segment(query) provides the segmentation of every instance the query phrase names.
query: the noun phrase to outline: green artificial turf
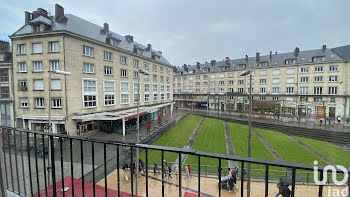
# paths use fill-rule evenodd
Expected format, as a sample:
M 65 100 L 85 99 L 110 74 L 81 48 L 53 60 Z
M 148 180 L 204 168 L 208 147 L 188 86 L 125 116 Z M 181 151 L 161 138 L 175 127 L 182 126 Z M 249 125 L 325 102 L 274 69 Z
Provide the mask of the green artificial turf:
M 343 149 L 331 143 L 324 141 L 300 137 L 294 137 L 321 155 L 329 160 L 333 163 L 337 165 L 342 165 L 349 169 L 350 166 L 350 153 Z
M 163 146 L 168 147 L 172 147 L 183 148 L 186 144 L 188 140 L 192 135 L 195 129 L 201 120 L 202 118 L 201 116 L 193 115 L 188 115 L 176 125 L 161 137 L 152 144 L 153 145 Z M 161 151 L 149 150 L 148 153 L 148 164 L 154 164 L 154 161 L 161 165 Z M 178 155 L 177 153 L 165 152 L 164 154 L 164 158 L 169 162 L 174 162 L 176 159 Z M 140 158 L 144 161 L 145 161 L 145 151 L 144 151 L 140 154 Z
M 234 147 L 235 153 L 238 156 L 242 156 L 247 157 L 248 155 L 248 126 L 246 125 L 237 124 L 233 123 L 228 123 L 228 125 L 232 141 Z M 252 131 L 251 141 L 252 147 L 252 151 L 251 156 L 254 158 L 273 160 L 276 160 L 273 156 L 265 146 L 260 140 L 256 134 Z M 265 165 L 253 164 L 251 165 L 252 171 L 252 173 L 257 175 L 264 176 L 265 171 L 260 171 L 261 169 L 265 169 Z M 271 177 L 273 175 L 279 177 L 285 173 L 279 172 L 274 172 L 277 171 L 285 171 L 285 169 L 280 167 L 270 167 L 270 173 Z M 239 168 L 241 164 L 239 161 Z M 256 169 L 258 170 L 253 170 Z
M 206 152 L 226 154 L 226 147 L 224 129 L 223 121 L 221 120 L 210 118 L 206 118 L 194 143 L 192 146 L 192 149 Z M 218 159 L 209 158 L 205 157 L 201 157 L 201 166 L 204 165 L 214 166 L 214 167 L 218 166 Z M 198 164 L 198 157 L 189 155 L 187 159 L 186 163 L 194 164 Z M 227 166 L 227 160 L 222 161 L 222 166 L 225 167 Z M 191 168 L 196 169 L 196 165 Z

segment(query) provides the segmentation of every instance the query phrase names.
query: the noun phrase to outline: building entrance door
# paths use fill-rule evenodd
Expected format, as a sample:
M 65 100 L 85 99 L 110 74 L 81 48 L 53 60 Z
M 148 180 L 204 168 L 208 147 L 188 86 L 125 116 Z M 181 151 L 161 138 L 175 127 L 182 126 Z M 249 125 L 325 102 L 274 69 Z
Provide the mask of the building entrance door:
M 334 119 L 335 117 L 336 107 L 329 107 L 329 118 L 330 118 Z

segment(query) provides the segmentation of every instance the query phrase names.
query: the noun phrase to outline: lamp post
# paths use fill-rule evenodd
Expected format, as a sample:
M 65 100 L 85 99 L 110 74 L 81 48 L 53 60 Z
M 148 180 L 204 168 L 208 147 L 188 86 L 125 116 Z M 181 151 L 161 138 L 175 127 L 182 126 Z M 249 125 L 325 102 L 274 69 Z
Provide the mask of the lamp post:
M 139 125 L 139 106 L 141 98 L 140 95 L 140 75 L 138 75 L 138 92 L 137 109 L 137 143 L 139 143 L 140 133 L 139 135 L 140 130 Z M 136 148 L 136 188 L 135 186 L 136 191 L 136 195 L 138 195 L 138 184 L 139 166 L 139 148 Z M 142 69 L 140 69 L 139 68 L 138 73 L 141 74 L 148 76 L 151 75 L 148 72 Z
M 52 105 L 51 96 L 51 73 L 63 75 L 70 75 L 71 73 L 69 72 L 57 70 L 51 70 L 51 69 L 47 72 L 49 72 L 49 102 L 48 119 L 48 133 L 52 133 L 51 120 L 51 103 Z M 48 165 L 47 170 L 49 175 L 51 170 L 51 154 L 51 143 L 49 139 L 48 142 Z M 48 185 L 51 185 L 50 175 L 48 177 Z
M 249 115 L 248 124 L 249 128 L 248 133 L 248 157 L 251 157 L 251 126 L 252 128 L 251 122 L 252 104 L 252 78 L 251 69 L 249 69 L 244 71 L 239 74 L 241 76 L 245 76 L 249 74 L 250 75 L 249 88 Z M 250 197 L 250 190 L 251 174 L 250 163 L 248 163 L 247 166 L 247 197 Z M 242 171 L 243 173 L 243 168 Z

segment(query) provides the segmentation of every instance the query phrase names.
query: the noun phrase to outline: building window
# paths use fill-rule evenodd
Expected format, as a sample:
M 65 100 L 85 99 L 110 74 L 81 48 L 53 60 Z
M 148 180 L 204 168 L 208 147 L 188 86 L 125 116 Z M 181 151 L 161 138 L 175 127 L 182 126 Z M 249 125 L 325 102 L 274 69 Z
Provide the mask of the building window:
M 210 86 L 215 86 L 215 81 L 211 81 L 213 82 L 210 82 Z
M 20 98 L 20 106 L 23 108 L 28 108 L 29 106 L 29 102 L 28 98 Z
M 272 80 L 272 84 L 279 84 L 280 83 L 280 79 L 279 78 L 275 78 L 273 79 Z
M 21 44 L 17 46 L 17 50 L 19 51 L 17 51 L 19 55 L 23 55 L 26 54 L 26 45 L 25 44 Z
M 27 80 L 19 80 L 18 83 L 18 90 L 21 91 L 27 91 Z
M 145 81 L 149 81 L 149 75 L 144 75 L 143 74 L 144 78 Z
M 197 93 L 200 93 L 200 89 L 195 89 L 196 94 Z M 167 93 L 167 96 L 169 94 L 170 95 L 170 93 Z M 170 99 L 169 98 L 170 96 L 166 98 Z
M 266 84 L 266 79 L 260 79 L 260 84 Z
M 60 70 L 59 63 L 59 61 L 57 60 L 53 60 L 49 62 L 51 71 L 56 70 Z
M 83 79 L 83 106 L 84 108 L 88 108 L 97 107 L 97 81 L 93 79 Z
M 83 72 L 86 73 L 94 73 L 94 65 L 95 64 L 85 63 L 83 65 Z
M 19 72 L 27 72 L 27 70 L 26 63 L 24 62 L 19 62 L 18 65 Z
M 204 75 L 204 79 L 208 79 L 208 75 Z
M 321 95 L 322 93 L 322 87 L 314 87 L 314 94 L 317 95 Z
M 303 73 L 308 73 L 309 71 L 309 67 L 301 67 L 301 68 L 300 72 Z
M 164 89 L 165 91 L 165 86 L 164 85 L 160 85 L 160 90 L 161 100 L 164 100 L 165 98 Z
M 133 78 L 136 79 L 137 79 L 139 74 L 138 71 L 133 71 Z
M 329 82 L 338 82 L 338 76 L 329 76 Z
M 123 77 L 127 77 L 127 70 L 126 69 L 122 69 L 120 70 L 121 72 L 120 76 Z
M 34 90 L 44 90 L 44 86 L 43 81 L 42 79 L 37 79 L 35 80 L 34 81 Z
M 150 85 L 148 84 L 144 84 L 144 89 L 145 87 L 144 92 L 144 101 L 146 102 L 150 101 Z
M 264 62 L 259 62 L 258 67 L 267 67 L 268 66 L 268 62 L 266 61 Z
M 308 93 L 308 87 L 300 87 L 300 94 L 305 95 L 309 94 Z
M 115 81 L 103 81 L 104 83 L 104 87 L 103 85 L 104 91 L 104 105 L 106 106 L 115 105 Z
M 42 72 L 43 70 L 42 62 L 40 61 L 35 61 L 33 62 L 34 72 Z
M 228 73 L 228 78 L 233 78 L 234 77 L 234 73 Z
M 211 79 L 215 79 L 216 77 L 216 75 L 211 75 L 210 77 Z
M 189 87 L 193 87 L 193 82 L 190 82 L 189 85 Z
M 34 51 L 31 51 L 35 54 L 42 53 L 42 43 L 33 43 L 32 46 L 32 50 Z
M 108 66 L 104 66 L 104 75 L 112 75 L 112 67 Z
M 259 94 L 266 94 L 266 88 L 259 88 Z
M 36 33 L 40 32 L 40 24 L 36 24 L 38 25 L 33 25 L 33 32 L 37 32 Z
M 152 88 L 153 94 L 153 99 L 155 102 L 158 98 L 157 89 L 157 85 L 155 84 L 154 83 Z
M 146 62 L 144 62 L 144 69 L 147 70 L 149 69 L 149 64 Z
M 127 57 L 121 55 L 120 58 L 120 63 L 125 65 L 127 61 Z
M 0 54 L 0 61 L 4 61 L 4 54 Z
M 140 94 L 138 94 L 142 91 L 140 90 L 139 89 L 139 85 L 138 83 L 134 83 L 133 86 L 133 102 L 135 103 L 140 102 Z
M 160 82 L 164 82 L 164 76 L 160 76 Z
M 219 94 L 224 94 L 225 92 L 224 93 L 224 88 L 219 88 Z
M 224 81 L 219 81 L 219 85 L 224 85 Z
M 286 81 L 286 83 L 294 83 L 294 78 L 287 78 Z
M 170 82 L 170 78 L 168 77 L 166 77 L 166 82 L 169 83 Z
M 280 75 L 280 70 L 279 69 L 276 69 L 272 70 L 272 75 Z
M 266 97 L 260 97 L 260 100 L 265 101 L 266 99 Z
M 273 97 L 273 100 L 279 100 L 279 97 Z
M 234 92 L 234 88 L 228 88 L 228 92 Z
M 129 82 L 120 82 L 120 99 L 121 97 L 120 103 L 123 104 L 128 104 L 129 102 L 129 92 L 130 94 L 129 87 Z
M 200 80 L 200 76 L 196 76 L 196 80 Z
M 244 84 L 243 80 L 238 80 L 238 85 L 243 85 Z
M 228 85 L 234 85 L 234 81 L 233 80 L 229 80 L 228 83 Z
M 321 97 L 314 97 L 314 101 L 317 102 L 322 102 L 323 98 Z
M 193 80 L 193 76 L 190 76 L 189 79 L 191 82 Z
M 157 70 L 157 66 L 156 65 L 152 65 L 152 71 L 156 72 Z
M 294 87 L 287 87 L 286 90 L 286 94 L 294 94 Z
M 110 52 L 104 51 L 104 60 L 111 61 L 112 59 L 112 53 Z
M 156 82 L 157 80 L 157 75 L 153 75 L 153 81 Z
M 280 92 L 280 91 L 279 87 L 273 87 L 272 90 L 272 94 L 279 94 Z
M 323 66 L 316 66 L 314 69 L 315 72 L 323 72 Z
M 224 78 L 226 76 L 223 74 L 219 74 L 219 78 Z
M 238 88 L 238 92 L 241 93 L 245 92 L 244 91 L 244 89 L 242 88 Z
M 216 91 L 215 88 L 210 88 L 210 92 L 211 94 L 215 94 Z
M 331 103 L 336 103 L 336 98 L 335 97 L 331 97 L 330 100 Z
M 312 58 L 312 62 L 321 62 L 325 61 L 325 57 L 323 56 L 319 56 L 321 57 L 314 57 Z
M 286 70 L 286 74 L 289 75 L 294 74 L 295 70 L 294 68 L 290 68 Z
M 9 86 L 4 86 L 0 88 L 1 96 L 0 98 L 3 99 L 9 99 L 10 97 Z
M 84 46 L 83 47 L 83 55 L 86 56 L 93 57 L 94 55 L 94 49 L 92 47 Z
M 296 63 L 296 59 L 286 59 L 285 62 L 286 65 L 295 64 Z
M 196 82 L 196 87 L 200 86 L 200 82 Z
M 301 77 L 300 80 L 301 83 L 308 83 L 309 81 L 309 77 Z
M 332 72 L 339 71 L 338 65 L 332 65 L 329 67 L 329 71 Z
M 160 69 L 160 73 L 163 73 L 164 71 L 164 67 L 160 66 L 159 69 Z
M 56 42 L 49 42 L 49 51 L 52 52 L 59 52 L 59 42 L 55 41 Z
M 265 70 L 261 70 L 259 73 L 260 76 L 266 76 L 267 75 L 267 71 Z
M 254 94 L 254 88 L 251 88 L 251 93 Z M 250 93 L 250 88 L 249 89 L 248 87 L 247 92 Z M 233 89 L 232 87 L 231 89 Z
M 60 79 L 52 79 L 51 82 L 51 90 L 61 90 L 61 83 Z
M 300 99 L 301 102 L 306 101 L 308 101 L 308 97 L 305 97 L 301 96 Z
M 44 102 L 44 98 L 35 98 L 35 107 L 38 108 L 44 108 L 45 104 Z
M 133 59 L 133 67 L 139 67 L 139 60 L 135 59 Z
M 208 86 L 208 82 L 203 82 L 203 86 Z
M 314 77 L 314 82 L 323 82 L 323 77 L 321 76 L 318 76 Z
M 329 94 L 332 95 L 336 95 L 337 93 L 337 87 L 329 87 Z
M 53 108 L 62 108 L 62 102 L 61 98 L 52 98 L 52 99 L 51 103 L 52 101 L 51 106 Z

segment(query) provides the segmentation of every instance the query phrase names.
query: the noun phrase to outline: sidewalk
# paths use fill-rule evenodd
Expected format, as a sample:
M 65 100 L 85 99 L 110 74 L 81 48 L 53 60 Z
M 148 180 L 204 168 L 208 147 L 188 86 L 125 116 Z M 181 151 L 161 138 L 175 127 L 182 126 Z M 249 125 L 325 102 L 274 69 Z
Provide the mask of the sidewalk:
M 273 116 L 267 115 L 262 115 L 252 114 L 252 120 L 255 122 L 266 123 L 266 121 L 271 124 L 281 125 L 288 126 L 303 128 L 322 130 L 325 130 L 341 132 L 345 132 L 349 133 L 350 131 L 350 127 L 349 125 L 341 126 L 329 125 L 325 125 L 323 121 L 322 126 L 313 122 L 308 122 L 304 119 L 306 118 L 301 118 L 300 121 L 290 117 L 282 116 L 280 116 L 279 120 L 276 115 L 275 120 Z M 229 113 L 225 111 L 220 111 L 214 110 L 210 110 L 209 113 L 210 116 L 215 116 L 221 118 L 231 118 L 244 121 L 248 121 L 248 113 Z M 207 110 L 194 109 L 193 112 L 204 115 L 208 115 Z M 191 111 L 190 109 L 186 109 L 186 110 Z

